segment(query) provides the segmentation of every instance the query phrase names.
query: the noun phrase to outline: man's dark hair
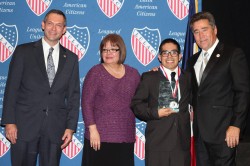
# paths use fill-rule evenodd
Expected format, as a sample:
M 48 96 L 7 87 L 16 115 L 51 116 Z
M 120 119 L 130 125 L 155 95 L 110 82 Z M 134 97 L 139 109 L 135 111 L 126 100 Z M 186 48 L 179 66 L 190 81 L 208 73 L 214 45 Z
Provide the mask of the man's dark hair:
M 68 25 L 67 24 L 67 22 L 65 14 L 60 10 L 55 9 L 51 9 L 45 16 L 43 20 L 45 23 L 46 21 L 48 16 L 53 13 L 55 14 L 62 15 L 64 19 L 64 26 Z
M 181 51 L 180 46 L 178 42 L 175 40 L 171 38 L 166 38 L 168 39 L 164 39 L 161 43 L 159 47 L 159 53 L 163 52 L 162 51 L 162 46 L 167 43 L 171 43 L 175 45 L 176 45 L 178 50 L 177 50 L 179 54 Z

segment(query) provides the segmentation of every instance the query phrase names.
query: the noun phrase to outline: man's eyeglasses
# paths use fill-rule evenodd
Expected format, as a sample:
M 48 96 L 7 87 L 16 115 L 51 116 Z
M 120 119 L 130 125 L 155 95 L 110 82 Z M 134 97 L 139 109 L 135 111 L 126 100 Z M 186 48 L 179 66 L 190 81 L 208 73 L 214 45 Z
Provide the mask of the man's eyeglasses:
M 161 51 L 160 55 L 164 56 L 162 57 L 167 57 L 169 54 L 173 57 L 175 57 L 179 55 L 179 51 L 175 50 L 167 51 L 169 50 L 165 50 Z
M 108 53 L 108 52 L 112 53 L 116 53 L 116 52 L 120 50 L 118 49 L 102 49 L 103 54 L 104 53 Z

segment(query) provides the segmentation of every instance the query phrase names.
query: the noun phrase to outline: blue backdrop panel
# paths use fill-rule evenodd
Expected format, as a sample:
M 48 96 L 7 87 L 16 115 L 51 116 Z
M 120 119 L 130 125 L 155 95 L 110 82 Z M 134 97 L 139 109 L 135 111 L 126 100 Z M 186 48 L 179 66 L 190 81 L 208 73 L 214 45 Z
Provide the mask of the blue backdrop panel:
M 82 86 L 85 75 L 92 66 L 100 62 L 99 44 L 103 37 L 110 33 L 115 33 L 120 34 L 123 38 L 127 47 L 127 57 L 125 63 L 137 68 L 140 73 L 147 71 L 152 68 L 159 65 L 157 55 L 160 42 L 166 38 L 175 38 L 181 45 L 182 52 L 184 45 L 188 12 L 189 0 L 24 0 L 0 0 L 0 82 L 0 118 L 2 113 L 4 89 L 6 84 L 9 63 L 13 52 L 17 45 L 38 40 L 43 36 L 43 32 L 41 28 L 41 23 L 47 11 L 54 8 L 62 10 L 67 15 L 67 31 L 60 41 L 60 43 L 77 54 L 79 58 L 81 85 Z M 74 135 L 73 141 L 67 148 L 63 150 L 61 161 L 61 166 L 74 165 L 80 165 L 82 156 L 84 128 L 84 124 L 81 113 L 81 108 L 79 108 L 80 113 L 77 132 Z M 144 130 L 147 123 L 136 120 L 135 166 L 143 166 L 145 154 L 144 149 L 145 141 Z M 10 166 L 10 143 L 5 137 L 4 128 L 0 128 L 0 166 Z

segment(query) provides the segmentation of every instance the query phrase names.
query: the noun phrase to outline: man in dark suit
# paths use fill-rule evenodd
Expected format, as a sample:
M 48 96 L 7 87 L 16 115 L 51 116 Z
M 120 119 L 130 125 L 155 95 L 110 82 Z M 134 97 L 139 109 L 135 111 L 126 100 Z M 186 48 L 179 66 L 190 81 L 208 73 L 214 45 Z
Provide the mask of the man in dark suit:
M 178 66 L 179 61 L 181 60 L 180 47 L 179 43 L 173 39 L 164 39 L 159 46 L 159 55 L 158 57 L 161 64 L 158 71 L 151 71 L 142 74 L 141 80 L 131 104 L 132 109 L 137 118 L 146 122 L 147 124 L 145 135 L 146 139 L 145 154 L 145 160 L 146 166 L 190 166 L 190 124 L 189 103 L 191 88 L 191 74 L 181 70 Z
M 42 23 L 42 28 L 44 31 L 44 37 L 38 41 L 21 45 L 16 48 L 10 63 L 7 83 L 4 96 L 2 120 L 1 124 L 5 126 L 6 136 L 11 142 L 11 160 L 13 166 L 35 166 L 38 154 L 39 154 L 39 161 L 40 165 L 49 166 L 54 166 L 59 165 L 60 158 L 62 149 L 66 147 L 71 142 L 73 134 L 76 130 L 79 112 L 79 97 L 80 92 L 79 83 L 79 74 L 78 59 L 76 55 L 67 49 L 60 45 L 59 40 L 66 31 L 66 17 L 62 11 L 53 9 L 47 13 Z
M 217 35 L 217 30 L 214 18 L 210 12 L 200 12 L 193 16 L 190 22 L 190 27 L 194 35 L 196 42 L 201 49 L 202 50 L 189 58 L 187 69 L 192 73 L 192 90 L 193 98 L 194 120 L 193 126 L 196 149 L 197 166 L 231 166 L 235 165 L 236 148 L 239 142 L 240 133 L 244 125 L 249 105 L 249 72 L 245 55 L 241 49 L 225 45 L 218 40 Z

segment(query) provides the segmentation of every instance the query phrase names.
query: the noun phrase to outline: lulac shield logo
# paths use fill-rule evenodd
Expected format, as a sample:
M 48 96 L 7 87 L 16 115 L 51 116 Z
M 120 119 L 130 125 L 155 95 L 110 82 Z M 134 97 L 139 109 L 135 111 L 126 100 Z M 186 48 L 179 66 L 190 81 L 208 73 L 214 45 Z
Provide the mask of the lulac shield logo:
M 73 135 L 72 140 L 68 146 L 64 149 L 62 151 L 66 157 L 67 156 L 70 159 L 72 159 L 78 155 L 81 151 L 83 147 L 83 146 L 82 142 L 83 144 L 84 135 L 83 137 L 84 133 L 84 127 L 83 122 L 78 122 L 77 132 Z
M 4 135 L 4 128 L 2 127 L 0 127 L 0 158 L 4 156 L 8 151 L 9 150 L 11 145 L 9 141 L 8 141 Z M 0 120 L 1 122 L 1 118 Z
M 5 23 L 1 23 L 3 24 L 0 24 L 0 62 L 5 62 L 11 56 L 14 51 L 17 44 L 18 34 L 17 28 L 16 25 L 6 25 Z
M 107 17 L 111 18 L 119 12 L 119 11 L 122 7 L 124 0 L 97 0 L 97 2 L 99 6 L 102 11 Z
M 78 56 L 79 61 L 83 58 L 86 53 L 89 46 L 90 38 L 90 36 L 89 31 L 87 27 L 79 27 L 75 25 L 71 27 L 67 27 L 67 31 L 62 37 L 60 40 L 60 42 L 63 46 L 67 48 L 73 52 Z
M 133 51 L 133 52 L 138 60 L 139 60 L 139 62 L 145 66 L 152 62 L 155 57 L 157 56 L 158 48 L 159 45 L 161 40 L 160 35 L 160 33 L 158 29 L 150 29 L 147 27 L 142 28 L 144 29 L 140 29 L 134 28 L 131 37 L 131 43 Z
M 49 7 L 51 5 L 52 1 L 53 0 L 26 0 L 27 3 L 30 9 L 38 16 L 42 15 Z
M 189 12 L 189 1 L 187 0 L 167 0 L 168 5 L 171 11 L 175 16 L 177 18 L 180 20 L 184 19 L 187 16 Z
M 142 122 L 136 123 L 136 141 L 134 147 L 134 153 L 140 160 L 144 160 L 145 158 L 145 129 L 146 123 L 141 121 Z

